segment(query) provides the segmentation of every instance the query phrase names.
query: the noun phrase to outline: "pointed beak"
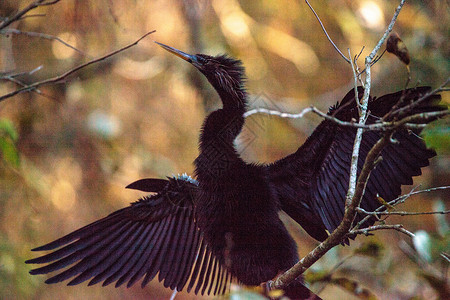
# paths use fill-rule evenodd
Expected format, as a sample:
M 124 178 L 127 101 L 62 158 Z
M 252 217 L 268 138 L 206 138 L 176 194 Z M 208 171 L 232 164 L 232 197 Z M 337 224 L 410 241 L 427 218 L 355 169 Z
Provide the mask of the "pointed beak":
M 155 41 L 155 43 L 156 43 L 169 52 L 189 62 L 190 63 L 196 62 L 197 60 L 195 56 L 194 55 L 190 55 L 172 47 L 171 47 Z

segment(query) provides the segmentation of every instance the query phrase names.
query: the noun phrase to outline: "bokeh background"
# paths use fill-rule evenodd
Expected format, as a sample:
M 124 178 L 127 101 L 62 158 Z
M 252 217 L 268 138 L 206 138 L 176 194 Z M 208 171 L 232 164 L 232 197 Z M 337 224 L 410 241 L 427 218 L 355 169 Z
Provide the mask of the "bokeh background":
M 24 261 L 35 256 L 30 249 L 57 238 L 127 205 L 144 194 L 123 188 L 128 184 L 142 177 L 163 177 L 185 172 L 192 175 L 199 131 L 204 117 L 219 105 L 218 97 L 193 67 L 158 47 L 153 39 L 190 53 L 229 54 L 242 60 L 247 70 L 251 107 L 265 107 L 294 113 L 312 104 L 325 111 L 352 87 L 352 69 L 333 49 L 305 2 L 284 0 L 245 1 L 231 0 L 197 1 L 193 0 L 165 1 L 120 0 L 64 1 L 30 11 L 31 16 L 8 27 L 25 32 L 37 32 L 55 36 L 80 50 L 76 51 L 55 40 L 20 34 L 0 32 L 0 71 L 2 75 L 25 73 L 17 78 L 26 83 L 31 83 L 61 74 L 77 65 L 127 45 L 152 29 L 157 31 L 129 50 L 81 70 L 60 83 L 40 88 L 40 93 L 23 93 L 0 103 L 0 299 L 167 299 L 172 293 L 155 280 L 143 290 L 137 285 L 129 289 L 81 285 L 72 287 L 44 284 L 45 276 L 31 276 Z M 383 299 L 431 299 L 444 296 L 447 265 L 439 254 L 449 241 L 446 216 L 390 217 L 388 223 L 402 223 L 409 231 L 423 230 L 424 242 L 415 245 L 408 237 L 396 232 L 379 232 L 373 237 L 358 237 L 350 247 L 336 247 L 306 274 L 310 280 L 333 279 L 334 283 L 316 282 L 311 287 L 326 299 L 358 299 L 354 294 L 361 288 Z M 407 45 L 411 56 L 411 86 L 424 85 L 439 86 L 449 75 L 449 2 L 437 1 L 407 1 L 394 28 Z M 398 1 L 365 1 L 333 0 L 311 2 L 337 46 L 346 54 L 348 47 L 355 56 L 365 46 L 359 64 L 377 42 L 390 20 Z M 301 119 L 291 120 L 263 115 L 252 115 L 237 143 L 247 161 L 271 162 L 296 150 L 321 120 L 310 114 Z M 438 155 L 413 184 L 422 188 L 449 185 L 450 143 L 448 120 L 440 120 L 428 128 L 424 136 L 428 144 L 436 148 Z M 406 68 L 394 55 L 386 54 L 373 68 L 373 96 L 402 89 L 408 77 Z M 441 191 L 414 196 L 398 209 L 410 211 L 428 211 L 448 208 L 449 192 Z M 306 255 L 316 244 L 301 228 L 284 217 L 299 246 L 300 255 Z M 8 17 L 33 1 L 1 0 L 0 17 Z M 0 83 L 0 96 L 15 89 L 19 85 L 3 79 Z M 195 299 L 194 295 L 181 293 L 178 299 Z

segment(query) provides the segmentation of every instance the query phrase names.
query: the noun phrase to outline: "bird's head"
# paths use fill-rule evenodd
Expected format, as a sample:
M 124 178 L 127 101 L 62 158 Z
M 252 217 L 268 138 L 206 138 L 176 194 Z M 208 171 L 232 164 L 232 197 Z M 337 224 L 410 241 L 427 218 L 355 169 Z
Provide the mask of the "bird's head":
M 246 93 L 244 88 L 245 72 L 240 60 L 237 60 L 226 55 L 212 56 L 201 54 L 191 55 L 169 46 L 156 42 L 159 45 L 164 49 L 190 63 L 200 71 L 217 91 L 224 103 L 224 107 L 228 104 L 233 104 L 245 108 Z M 230 101 L 235 103 L 226 103 Z

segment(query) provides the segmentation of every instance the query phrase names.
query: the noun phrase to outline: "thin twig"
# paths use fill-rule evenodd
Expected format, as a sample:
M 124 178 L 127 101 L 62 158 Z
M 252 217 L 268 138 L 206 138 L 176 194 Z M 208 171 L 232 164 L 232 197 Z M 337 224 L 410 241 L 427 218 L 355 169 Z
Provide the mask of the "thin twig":
M 13 74 L 12 74 L 9 72 L 0 72 L 0 79 L 1 79 L 5 77 L 9 77 L 14 78 L 19 77 L 25 75 L 31 75 L 36 72 L 42 69 L 43 67 L 43 65 L 41 65 L 30 71 L 21 72 Z
M 27 12 L 40 6 L 44 6 L 51 5 L 55 4 L 61 0 L 55 0 L 48 2 L 43 2 L 47 0 L 37 0 L 26 7 L 11 17 L 9 18 L 4 19 L 0 24 L 0 30 L 7 27 L 8 26 L 14 22 L 20 20 Z
M 339 125 L 346 127 L 361 128 L 370 131 L 384 131 L 395 128 L 402 127 L 409 129 L 423 128 L 426 124 L 421 124 L 409 123 L 414 122 L 426 121 L 433 118 L 442 117 L 450 114 L 450 110 L 420 113 L 409 116 L 399 121 L 387 122 L 379 122 L 371 124 L 361 124 L 354 122 L 349 122 L 340 120 L 319 110 L 315 106 L 310 106 L 295 114 L 263 108 L 257 108 L 249 110 L 243 115 L 245 118 L 258 113 L 276 116 L 283 118 L 289 118 L 296 119 L 304 117 L 306 114 L 311 112 L 327 120 L 329 120 Z
M 378 56 L 378 55 L 375 57 L 371 63 L 371 66 L 375 65 L 382 57 L 386 51 L 386 50 L 387 49 L 383 50 L 382 54 Z M 365 73 L 366 69 L 362 69 L 364 70 L 358 72 L 357 74 L 358 78 L 363 74 Z
M 351 63 L 351 60 L 345 56 L 335 44 L 327 32 L 321 20 L 313 8 L 307 0 L 305 0 L 306 3 L 309 7 L 315 16 L 319 23 L 323 31 L 327 37 L 327 38 L 333 46 L 335 49 L 342 57 L 347 63 Z
M 440 255 L 443 259 L 447 261 L 447 263 L 450 263 L 450 259 L 449 255 L 445 253 L 441 253 Z
M 5 34 L 5 35 L 9 34 L 24 35 L 32 37 L 36 37 L 51 40 L 55 40 L 70 48 L 86 57 L 86 54 L 82 51 L 64 41 L 58 37 L 51 35 L 46 34 L 37 32 L 30 32 L 22 31 L 15 29 L 11 28 L 7 28 L 7 29 L 0 30 L 0 34 Z
M 28 18 L 41 17 L 45 17 L 48 15 L 41 13 L 43 14 L 31 14 L 24 16 L 23 16 L 18 20 L 23 20 Z
M 290 113 L 282 112 L 280 111 L 263 108 L 258 108 L 252 109 L 248 111 L 243 114 L 244 118 L 246 118 L 250 116 L 251 115 L 260 113 L 265 114 L 271 115 L 278 116 L 282 118 L 291 118 L 296 119 L 301 118 L 306 114 L 313 111 L 320 114 L 321 115 L 326 115 L 318 110 L 318 109 L 312 106 L 311 106 L 304 109 L 299 113 L 294 114 Z
M 354 83 L 354 87 L 355 101 L 358 108 L 358 112 L 360 115 L 361 111 L 361 104 L 359 103 L 358 86 L 358 78 L 356 74 L 356 68 L 354 63 L 351 59 L 350 61 L 351 67 L 353 73 Z M 348 53 L 350 58 L 352 57 L 350 48 L 348 48 Z
M 399 204 L 403 203 L 410 197 L 414 195 L 440 190 L 450 189 L 450 186 L 446 186 L 438 187 L 431 188 L 417 191 L 415 191 L 419 186 L 412 188 L 411 191 L 404 195 L 400 196 L 395 199 L 391 200 L 388 204 L 390 206 L 395 206 Z M 361 227 L 365 222 L 371 218 L 371 216 L 369 215 L 365 217 L 354 226 L 354 229 L 357 229 Z M 374 211 L 375 213 L 386 210 L 386 206 L 382 205 L 375 210 Z
M 416 191 L 413 190 L 409 193 L 405 195 L 399 197 L 393 200 L 388 203 L 390 205 L 394 205 L 399 203 L 403 203 L 405 199 L 410 197 L 410 196 L 419 194 L 423 193 L 427 193 L 433 191 L 443 190 L 450 189 L 450 186 L 443 186 L 439 187 L 435 187 L 427 189 Z
M 62 74 L 58 76 L 41 81 L 34 83 L 22 88 L 9 93 L 2 96 L 0 96 L 0 102 L 6 99 L 14 96 L 18 94 L 23 92 L 27 92 L 35 89 L 40 86 L 56 83 L 62 80 L 81 69 L 90 65 L 106 59 L 116 54 L 128 49 L 133 46 L 139 43 L 139 42 L 150 34 L 155 32 L 155 30 L 147 33 L 142 36 L 134 42 L 126 46 L 114 51 L 99 58 L 95 59 L 71 69 Z
M 363 45 L 359 53 L 358 52 L 358 56 L 357 54 L 354 59 L 356 63 L 357 59 L 358 61 L 360 57 L 361 56 L 364 49 L 365 49 L 365 45 L 364 47 Z
M 353 58 L 353 62 L 356 73 L 356 74 L 353 75 L 364 89 L 364 83 L 361 77 L 361 73 L 362 74 L 359 69 L 358 63 L 357 63 L 359 59 L 362 54 L 362 53 L 365 48 L 363 45 L 359 53 Z
M 353 236 L 359 234 L 368 235 L 369 233 L 370 232 L 380 230 L 395 230 L 405 234 L 411 237 L 411 238 L 415 236 L 414 234 L 404 228 L 403 225 L 399 224 L 395 224 L 393 225 L 376 225 L 361 229 L 358 229 L 349 231 L 348 236 Z
M 384 116 L 382 120 L 384 121 L 385 119 L 389 118 L 393 115 L 398 116 L 396 117 L 402 116 L 402 114 L 406 112 L 406 111 L 416 107 L 432 95 L 434 95 L 444 90 L 444 88 L 448 85 L 450 81 L 450 77 L 448 77 L 444 83 L 443 83 L 438 87 L 436 89 L 424 94 L 418 99 L 409 105 L 397 109 L 391 112 Z
M 378 211 L 380 212 L 372 211 L 374 212 L 367 211 L 361 208 L 357 208 L 357 211 L 364 214 L 369 215 L 376 215 L 374 216 L 381 215 L 397 215 L 404 216 L 408 215 L 409 216 L 420 215 L 424 215 L 443 214 L 449 214 L 450 210 L 441 211 L 423 212 L 416 212 L 396 211 Z
M 24 87 L 28 85 L 14 77 L 10 76 L 2 76 L 0 79 L 9 81 L 14 83 L 18 85 Z M 57 99 L 51 96 L 41 92 L 39 89 L 35 89 L 31 91 L 33 92 L 48 99 L 56 100 L 58 100 Z

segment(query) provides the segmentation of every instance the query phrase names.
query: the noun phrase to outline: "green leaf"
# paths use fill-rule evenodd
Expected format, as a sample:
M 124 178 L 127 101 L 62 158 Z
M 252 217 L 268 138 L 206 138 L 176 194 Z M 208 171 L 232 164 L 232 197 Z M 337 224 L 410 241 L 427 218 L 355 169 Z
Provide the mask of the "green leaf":
M 447 120 L 439 120 L 431 124 L 425 128 L 422 134 L 428 147 L 435 149 L 439 154 L 450 154 L 450 128 Z
M 375 240 L 369 240 L 364 242 L 361 246 L 354 250 L 354 253 L 358 255 L 366 256 L 378 259 L 382 257 L 384 248 L 383 244 Z
M 13 141 L 17 141 L 18 137 L 18 134 L 15 128 L 13 123 L 10 120 L 6 119 L 0 119 L 0 134 L 1 136 L 5 135 L 11 139 Z
M 8 139 L 2 138 L 0 136 L 0 151 L 5 161 L 15 167 L 18 167 L 20 163 L 19 155 L 14 144 L 10 141 Z

